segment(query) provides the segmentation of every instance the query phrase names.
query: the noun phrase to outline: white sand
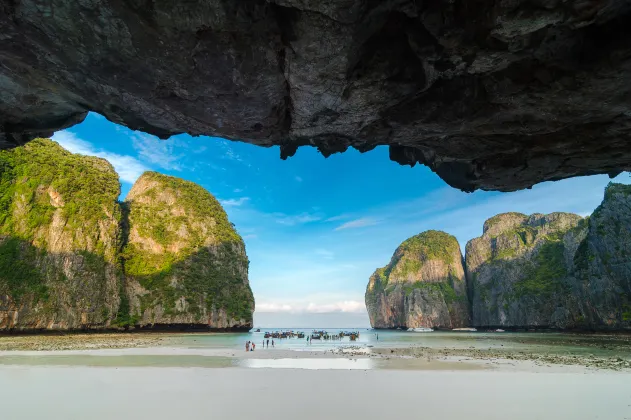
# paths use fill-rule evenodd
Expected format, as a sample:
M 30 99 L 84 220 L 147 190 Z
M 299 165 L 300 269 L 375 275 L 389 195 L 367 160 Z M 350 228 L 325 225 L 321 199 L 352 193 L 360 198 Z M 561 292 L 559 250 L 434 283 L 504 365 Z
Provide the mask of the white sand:
M 568 373 L 534 373 L 502 371 L 344 370 L 152 368 L 29 367 L 23 366 L 0 366 L 0 418 L 4 420 L 39 419 L 55 420 L 196 419 L 272 419 L 276 420 L 355 419 L 529 420 L 585 420 L 589 419 L 622 420 L 631 418 L 631 374 L 618 372 Z

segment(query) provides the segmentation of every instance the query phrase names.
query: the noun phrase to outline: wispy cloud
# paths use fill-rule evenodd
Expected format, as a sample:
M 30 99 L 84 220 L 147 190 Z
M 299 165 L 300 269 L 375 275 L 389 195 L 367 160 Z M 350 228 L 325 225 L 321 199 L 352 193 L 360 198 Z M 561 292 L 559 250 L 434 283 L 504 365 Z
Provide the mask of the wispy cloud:
M 241 237 L 245 240 L 248 239 L 254 239 L 258 238 L 258 235 L 254 234 L 248 234 Z
M 248 197 L 240 197 L 242 198 L 235 199 L 219 200 L 221 204 L 225 207 L 236 207 L 241 206 L 251 199 Z
M 327 218 L 325 221 L 326 222 L 331 222 L 349 219 L 352 216 L 348 214 L 341 214 L 339 215 Z
M 237 188 L 232 191 L 235 193 L 239 193 L 243 192 L 243 190 L 239 188 Z
M 180 161 L 185 155 L 181 153 L 176 155 L 176 150 L 179 143 L 178 139 L 161 140 L 154 136 L 147 134 L 138 132 L 134 132 L 130 137 L 132 141 L 133 146 L 138 153 L 140 159 L 156 165 L 164 169 L 170 170 L 181 171 Z
M 334 258 L 334 254 L 333 252 L 326 249 L 320 248 L 319 248 L 315 250 L 315 254 L 321 256 L 326 259 L 332 259 Z
M 79 138 L 75 133 L 68 131 L 61 131 L 54 134 L 52 139 L 70 152 L 84 155 L 95 156 L 105 159 L 110 162 L 119 175 L 121 181 L 133 184 L 140 175 L 150 169 L 134 157 L 127 155 L 122 155 L 99 150 L 90 143 Z
M 296 215 L 288 215 L 281 213 L 274 213 L 275 221 L 280 224 L 288 226 L 298 225 L 318 221 L 322 219 L 319 215 L 312 214 L 308 213 L 303 213 Z
M 275 312 L 298 313 L 329 313 L 333 312 L 352 313 L 364 313 L 366 310 L 365 305 L 363 302 L 355 300 L 347 300 L 341 301 L 327 303 L 303 302 L 265 302 L 257 303 L 256 308 L 257 312 Z
M 339 226 L 334 229 L 336 231 L 347 229 L 359 228 L 364 227 L 375 225 L 379 223 L 379 220 L 369 217 L 364 217 L 362 218 L 356 219 L 345 223 Z

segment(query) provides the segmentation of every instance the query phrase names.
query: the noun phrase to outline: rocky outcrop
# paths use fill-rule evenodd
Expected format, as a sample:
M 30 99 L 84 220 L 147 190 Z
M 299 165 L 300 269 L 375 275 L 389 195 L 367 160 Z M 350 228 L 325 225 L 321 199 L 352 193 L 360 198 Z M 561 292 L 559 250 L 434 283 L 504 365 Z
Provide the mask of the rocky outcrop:
M 482 236 L 469 241 L 466 246 L 466 298 L 457 300 L 458 306 L 445 309 L 448 294 L 445 287 L 428 289 L 436 293 L 429 298 L 416 290 L 426 291 L 427 285 L 422 281 L 434 281 L 445 276 L 444 268 L 437 273 L 420 261 L 438 261 L 437 255 L 453 255 L 453 262 L 460 254 L 455 239 L 446 234 L 430 231 L 406 241 L 398 248 L 389 265 L 377 271 L 371 276 L 366 293 L 366 302 L 372 326 L 378 328 L 429 326 L 451 327 L 468 325 L 479 328 L 506 328 L 511 329 L 534 328 L 606 330 L 631 330 L 631 185 L 608 184 L 603 201 L 590 217 L 585 218 L 569 213 L 534 214 L 529 216 L 519 213 L 503 213 L 488 219 L 484 224 Z M 409 252 L 409 244 L 430 233 L 432 238 L 451 238 L 447 240 L 423 241 L 422 253 Z M 456 294 L 464 294 L 462 282 L 452 282 Z M 464 315 L 471 313 L 470 325 Z M 409 258 L 420 254 L 419 260 Z
M 579 301 L 584 324 L 598 329 L 631 329 L 631 185 L 611 184 L 606 188 L 604 200 L 589 219 L 588 228 L 574 255 L 574 275 L 580 288 L 581 297 Z
M 314 145 L 326 156 L 353 147 L 365 152 L 379 145 L 390 145 L 390 158 L 402 164 L 426 164 L 452 186 L 469 191 L 480 188 L 507 191 L 527 187 L 537 182 L 585 174 L 610 173 L 631 169 L 631 155 L 627 140 L 631 133 L 631 4 L 628 0 L 576 1 L 542 1 L 360 0 L 190 0 L 185 2 L 0 0 L 0 97 L 0 147 L 10 147 L 80 122 L 88 111 L 96 111 L 112 121 L 165 138 L 183 132 L 238 139 L 263 146 L 280 145 L 282 158 L 293 155 L 299 146 Z
M 483 235 L 468 242 L 466 248 L 466 268 L 472 312 L 472 325 L 478 327 L 541 327 L 564 328 L 577 327 L 582 320 L 578 305 L 579 295 L 573 276 L 573 257 L 586 232 L 587 221 L 576 215 L 567 213 L 535 214 L 528 216 L 517 213 L 504 213 L 485 221 Z
M 0 330 L 12 329 L 19 330 L 101 328 L 112 327 L 117 313 L 122 273 L 118 261 L 121 213 L 117 201 L 120 191 L 117 175 L 111 165 L 103 159 L 73 155 L 49 140 L 36 140 L 22 148 L 0 152 Z
M 71 154 L 49 140 L 38 139 L 20 148 L 0 152 L 0 330 L 51 330 L 189 327 L 221 329 L 251 328 L 254 302 L 248 282 L 248 262 L 243 242 L 229 222 L 219 203 L 204 189 L 189 182 L 153 173 L 144 174 L 133 187 L 125 204 L 119 203 L 120 187 L 117 175 L 110 164 L 102 159 Z
M 126 199 L 126 206 L 129 214 L 128 239 L 124 253 L 124 264 L 127 282 L 126 289 L 130 299 L 130 316 L 139 318 L 131 323 L 142 326 L 161 325 L 187 325 L 200 326 L 209 325 L 215 328 L 251 328 L 254 299 L 248 281 L 248 262 L 243 241 L 229 221 L 225 212 L 217 200 L 203 188 L 191 182 L 153 172 L 149 172 L 142 175 L 133 186 Z
M 403 242 L 397 249 L 388 265 L 375 271 L 371 277 L 365 295 L 366 304 L 371 324 L 374 328 L 415 328 L 419 327 L 442 328 L 455 328 L 469 326 L 469 317 L 465 278 L 460 249 L 457 241 L 453 236 L 437 231 L 426 231 Z

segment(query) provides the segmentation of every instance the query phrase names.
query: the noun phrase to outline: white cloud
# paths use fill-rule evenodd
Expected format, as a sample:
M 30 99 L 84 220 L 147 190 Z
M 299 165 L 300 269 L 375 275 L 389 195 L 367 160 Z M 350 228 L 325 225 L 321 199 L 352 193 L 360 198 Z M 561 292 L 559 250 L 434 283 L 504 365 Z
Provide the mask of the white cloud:
M 319 248 L 315 250 L 315 254 L 321 256 L 326 259 L 333 259 L 334 257 L 334 253 L 326 249 L 320 248 Z
M 336 231 L 347 229 L 358 228 L 370 226 L 378 224 L 380 222 L 376 219 L 368 217 L 364 217 L 347 222 L 335 228 Z
M 244 204 L 251 199 L 248 197 L 240 197 L 242 198 L 235 199 L 219 200 L 222 205 L 226 207 L 231 207 L 240 206 Z
M 347 219 L 351 217 L 351 215 L 347 214 L 341 214 L 339 215 L 327 218 L 325 221 L 326 222 L 330 222 L 343 220 Z
M 275 221 L 280 224 L 288 226 L 293 226 L 295 225 L 308 223 L 321 220 L 321 217 L 317 215 L 306 213 L 302 213 L 298 215 L 286 215 L 282 213 L 274 213 Z
M 295 180 L 298 182 L 302 182 L 304 180 L 299 176 L 295 176 Z
M 139 176 L 150 169 L 137 159 L 128 155 L 121 155 L 104 151 L 98 150 L 90 143 L 77 137 L 75 133 L 68 131 L 61 131 L 54 134 L 52 139 L 70 152 L 79 154 L 99 157 L 105 159 L 110 162 L 119 175 L 121 181 L 133 184 Z
M 235 193 L 239 193 L 243 192 L 243 190 L 238 188 L 237 188 L 232 191 Z
M 254 239 L 258 238 L 258 235 L 254 234 L 248 234 L 241 237 L 245 240 L 248 239 Z
M 181 171 L 182 169 L 179 163 L 184 154 L 176 154 L 175 150 L 180 144 L 177 139 L 161 140 L 154 136 L 145 133 L 135 132 L 130 137 L 134 147 L 137 151 L 141 159 L 157 165 L 163 169 Z
M 353 300 L 346 300 L 329 303 L 299 302 L 261 302 L 256 304 L 256 312 L 274 312 L 297 313 L 329 313 L 333 312 L 352 313 L 364 313 L 366 309 L 364 302 Z

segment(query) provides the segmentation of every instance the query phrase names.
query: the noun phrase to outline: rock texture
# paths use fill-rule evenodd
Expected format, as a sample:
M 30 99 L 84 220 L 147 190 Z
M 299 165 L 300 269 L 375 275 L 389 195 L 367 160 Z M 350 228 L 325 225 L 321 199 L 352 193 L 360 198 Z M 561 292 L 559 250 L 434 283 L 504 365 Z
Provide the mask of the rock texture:
M 137 315 L 140 326 L 157 324 L 210 325 L 217 328 L 235 328 L 251 326 L 254 307 L 254 298 L 248 282 L 248 262 L 243 241 L 229 221 L 226 214 L 217 200 L 203 188 L 191 182 L 153 172 L 149 172 L 142 175 L 133 186 L 126 199 L 129 217 L 128 238 L 124 253 L 124 261 L 131 316 Z
M 586 232 L 587 221 L 576 215 L 567 213 L 535 214 L 528 216 L 517 213 L 504 213 L 485 221 L 483 235 L 468 242 L 466 248 L 466 269 L 472 309 L 472 325 L 479 327 L 545 327 L 562 328 L 577 327 L 582 318 L 578 307 L 579 293 L 576 282 L 572 276 L 574 255 Z
M 490 1 L 414 0 L 190 0 L 186 2 L 77 0 L 0 0 L 0 147 L 10 147 L 80 122 L 88 111 L 96 111 L 112 121 L 165 138 L 177 133 L 217 135 L 264 146 L 281 145 L 281 157 L 291 156 L 300 145 L 316 146 L 325 156 L 354 147 L 363 152 L 380 145 L 389 145 L 391 159 L 403 164 L 425 163 L 452 186 L 468 191 L 478 189 L 515 190 L 543 181 L 585 174 L 610 173 L 631 169 L 631 155 L 627 143 L 631 130 L 631 3 L 626 0 L 573 1 L 541 0 Z
M 505 213 L 494 216 L 485 222 L 482 236 L 469 241 L 466 246 L 465 273 L 460 275 L 456 261 L 460 254 L 456 239 L 446 234 L 430 231 L 409 239 L 398 248 L 389 265 L 376 271 L 371 277 L 366 292 L 366 302 L 372 327 L 387 328 L 425 326 L 495 328 L 521 329 L 532 328 L 607 330 L 631 330 L 631 186 L 611 183 L 606 187 L 603 201 L 590 217 L 585 218 L 569 213 L 534 214 L 529 216 L 519 213 Z M 466 289 L 461 280 L 452 282 L 457 296 L 466 294 L 466 298 L 456 300 L 457 306 L 449 306 L 449 288 L 432 286 L 439 283 L 428 283 L 445 277 L 445 262 L 439 256 L 453 256 L 454 265 L 447 270 L 450 280 L 466 278 Z M 410 243 L 417 243 L 421 237 L 424 245 L 421 252 L 410 252 Z
M 106 160 L 70 154 L 49 140 L 37 139 L 23 147 L 0 152 L 0 330 L 51 330 L 189 327 L 225 329 L 251 327 L 254 303 L 247 276 L 248 262 L 242 240 L 234 230 L 218 202 L 206 191 L 192 183 L 151 173 L 142 176 L 129 194 L 129 201 L 122 205 L 117 201 L 120 191 L 118 176 Z
M 442 328 L 455 328 L 469 326 L 469 317 L 465 278 L 460 249 L 457 241 L 453 236 L 437 231 L 426 231 L 403 242 L 397 249 L 388 265 L 375 271 L 371 277 L 365 295 L 367 309 L 372 326 L 376 328 L 415 328 L 419 327 Z
M 103 159 L 71 155 L 49 140 L 35 140 L 22 148 L 0 152 L 0 330 L 13 329 L 23 330 L 52 329 L 106 328 L 112 326 L 119 304 L 119 293 L 122 274 L 117 261 L 121 214 L 117 202 L 120 191 L 117 175 L 111 165 Z
M 605 191 L 605 196 L 601 205 L 597 208 L 589 219 L 588 229 L 574 256 L 574 275 L 581 291 L 579 302 L 583 323 L 598 328 L 631 329 L 631 185 L 610 184 Z

